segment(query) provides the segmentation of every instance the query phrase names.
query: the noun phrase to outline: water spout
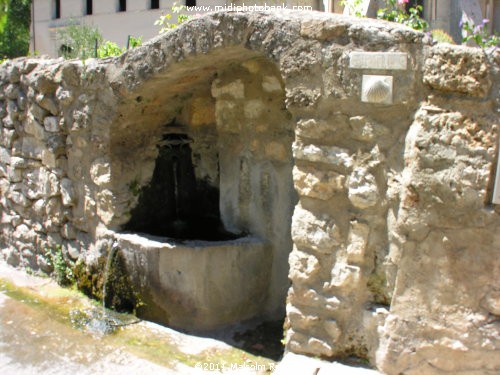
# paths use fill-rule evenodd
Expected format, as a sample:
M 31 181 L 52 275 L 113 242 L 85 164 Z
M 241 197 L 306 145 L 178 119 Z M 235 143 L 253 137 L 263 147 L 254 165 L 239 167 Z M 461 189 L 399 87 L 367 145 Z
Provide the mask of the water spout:
M 106 316 L 106 287 L 109 276 L 110 269 L 115 255 L 119 250 L 118 244 L 115 242 L 112 246 L 108 254 L 103 277 L 103 286 L 102 301 L 102 305 L 103 315 Z

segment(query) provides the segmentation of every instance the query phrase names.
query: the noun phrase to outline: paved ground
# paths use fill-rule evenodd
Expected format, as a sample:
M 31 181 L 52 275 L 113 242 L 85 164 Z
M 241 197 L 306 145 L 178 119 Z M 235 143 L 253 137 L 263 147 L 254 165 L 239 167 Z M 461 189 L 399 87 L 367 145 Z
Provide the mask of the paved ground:
M 279 365 L 265 358 L 254 357 L 221 341 L 184 334 L 149 322 L 142 322 L 127 327 L 116 334 L 105 336 L 93 335 L 74 328 L 69 322 L 68 305 L 81 307 L 84 299 L 76 293 L 61 289 L 49 279 L 34 277 L 12 268 L 0 261 L 0 374 L 21 375 L 113 374 L 141 375 L 200 374 L 266 374 L 287 375 L 291 374 L 310 375 L 376 375 L 376 371 L 330 363 L 291 354 L 287 355 Z

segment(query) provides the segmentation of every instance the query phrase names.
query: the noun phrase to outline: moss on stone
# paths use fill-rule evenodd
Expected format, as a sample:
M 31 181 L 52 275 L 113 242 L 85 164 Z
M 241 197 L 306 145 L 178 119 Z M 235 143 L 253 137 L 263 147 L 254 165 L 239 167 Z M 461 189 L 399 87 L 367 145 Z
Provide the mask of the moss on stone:
M 380 273 L 375 272 L 371 274 L 368 280 L 367 284 L 368 290 L 372 293 L 373 301 L 377 304 L 389 306 L 390 304 L 390 296 L 387 295 L 386 288 L 387 281 L 385 275 Z
M 105 306 L 120 312 L 134 312 L 142 303 L 138 293 L 130 279 L 123 256 L 117 251 L 111 262 L 109 271 L 107 276 L 107 280 L 104 280 L 107 259 L 100 257 L 97 263 L 90 265 L 86 265 L 81 263 L 76 266 L 74 272 L 77 286 L 83 293 L 102 302 L 103 298 L 103 292 L 104 282 L 106 282 L 106 291 Z

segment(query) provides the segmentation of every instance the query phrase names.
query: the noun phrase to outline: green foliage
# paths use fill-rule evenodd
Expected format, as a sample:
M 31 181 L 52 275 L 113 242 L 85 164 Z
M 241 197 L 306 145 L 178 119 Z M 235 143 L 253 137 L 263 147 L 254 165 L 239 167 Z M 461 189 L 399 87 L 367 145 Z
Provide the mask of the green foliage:
M 160 18 L 154 22 L 154 25 L 160 26 L 159 34 L 165 33 L 167 31 L 174 28 L 187 21 L 194 17 L 181 13 L 187 10 L 186 6 L 175 2 L 174 3 L 171 8 L 173 14 L 177 14 L 177 23 L 173 22 L 168 22 L 172 19 L 173 15 L 169 13 L 160 16 Z
M 29 50 L 31 13 L 31 0 L 0 0 L 0 58 L 2 59 L 19 57 L 27 55 Z
M 142 45 L 142 36 L 137 38 L 130 36 L 129 39 L 129 49 L 137 47 Z
M 466 21 L 459 23 L 462 29 L 462 33 L 463 37 L 462 42 L 465 43 L 472 40 L 481 48 L 496 47 L 500 47 L 500 37 L 497 33 L 491 34 L 486 30 L 486 25 L 490 21 L 487 19 L 483 19 L 483 21 L 480 25 L 476 25 L 472 22 Z
M 440 29 L 430 30 L 430 32 L 433 40 L 440 43 L 444 43 L 455 44 L 451 36 L 444 31 Z
M 119 56 L 127 50 L 125 47 L 121 48 L 115 43 L 110 41 L 106 41 L 100 45 L 97 51 L 97 57 L 102 58 Z M 130 35 L 129 40 L 129 48 L 134 48 L 138 46 L 142 45 L 142 37 L 136 38 Z
M 69 259 L 66 258 L 63 253 L 60 244 L 53 249 L 46 249 L 46 255 L 48 264 L 53 267 L 53 271 L 52 275 L 55 279 L 58 284 L 62 286 L 66 286 L 74 284 L 75 280 L 73 271 L 75 267 L 75 263 Z
M 424 31 L 428 29 L 428 23 L 423 19 L 420 16 L 423 10 L 422 6 L 418 5 L 415 7 L 411 7 L 408 11 L 400 6 L 408 2 L 403 0 L 385 0 L 386 8 L 379 9 L 377 12 L 377 18 L 399 23 L 403 24 L 412 28 L 416 30 Z
M 106 41 L 98 48 L 97 53 L 97 57 L 102 58 L 113 56 L 118 56 L 125 52 L 126 50 L 125 48 L 121 48 L 115 43 L 110 41 Z
M 341 0 L 341 5 L 348 8 L 349 9 L 349 13 L 350 15 L 354 15 L 358 17 L 363 17 L 363 0 Z
M 61 47 L 59 52 L 64 58 L 69 59 L 78 58 L 84 60 L 88 58 L 96 57 L 96 47 L 102 43 L 103 37 L 98 29 L 89 25 L 80 25 L 73 21 L 63 30 L 58 32 L 58 36 L 62 42 Z

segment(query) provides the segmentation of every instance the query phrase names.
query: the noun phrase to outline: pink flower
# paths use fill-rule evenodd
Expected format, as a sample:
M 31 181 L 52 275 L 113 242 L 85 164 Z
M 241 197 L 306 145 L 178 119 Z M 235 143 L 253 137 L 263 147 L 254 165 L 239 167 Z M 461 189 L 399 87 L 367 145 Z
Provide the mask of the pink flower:
M 406 4 L 410 1 L 408 0 L 398 0 L 398 4 L 401 5 Z

